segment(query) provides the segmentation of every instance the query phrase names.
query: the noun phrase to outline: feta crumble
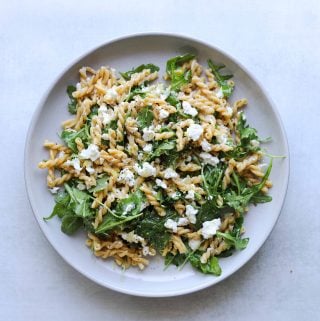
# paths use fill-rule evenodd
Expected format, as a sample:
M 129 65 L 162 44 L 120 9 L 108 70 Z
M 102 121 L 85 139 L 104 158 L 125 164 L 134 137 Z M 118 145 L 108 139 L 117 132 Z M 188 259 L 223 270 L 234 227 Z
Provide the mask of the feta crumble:
M 194 200 L 195 194 L 196 193 L 192 190 L 189 190 L 185 197 L 187 199 Z
M 196 215 L 198 212 L 197 208 L 196 210 L 192 205 L 187 205 L 186 208 L 186 213 L 185 213 L 190 223 L 195 224 L 196 222 Z
M 173 221 L 175 220 L 169 219 L 164 223 L 164 225 L 165 227 L 172 230 L 175 234 L 177 232 L 177 228 L 178 226 L 177 222 Z
M 164 177 L 165 179 L 176 178 L 178 177 L 178 173 L 171 168 L 167 168 L 164 172 Z
M 257 140 L 251 140 L 250 144 L 254 147 L 259 147 L 260 146 L 260 142 Z
M 117 180 L 119 182 L 125 183 L 129 185 L 131 187 L 135 185 L 135 180 L 133 172 L 127 168 L 126 168 L 122 170 L 121 171 Z
M 107 100 L 113 100 L 117 98 L 118 94 L 115 87 L 113 85 L 113 87 L 107 90 L 105 96 L 103 97 Z
M 132 232 L 126 233 L 125 232 L 121 233 L 122 240 L 123 239 L 130 243 L 145 243 L 145 239 L 142 237 L 134 233 L 134 231 L 130 231 Z
M 185 226 L 189 224 L 189 220 L 187 218 L 181 217 L 183 218 L 179 218 L 177 224 L 179 226 Z
M 202 151 L 203 150 L 205 152 L 210 152 L 212 148 L 211 144 L 205 139 L 201 142 Z
M 200 240 L 190 239 L 188 242 L 188 244 L 192 251 L 193 251 L 197 250 L 200 246 L 201 242 Z
M 100 154 L 98 146 L 93 144 L 90 144 L 87 149 L 84 149 L 80 152 L 79 157 L 83 159 L 90 159 L 92 161 L 96 161 L 100 156 Z
M 90 174 L 94 174 L 95 173 L 95 169 L 93 167 L 92 169 L 92 164 L 90 161 L 90 163 L 86 165 L 86 171 Z
M 142 167 L 136 164 L 135 166 L 134 164 L 134 168 L 138 175 L 144 177 L 148 177 L 157 175 L 156 174 L 156 168 L 151 165 L 150 163 L 146 162 L 145 161 L 142 165 Z
M 219 159 L 216 157 L 211 155 L 211 154 L 205 152 L 201 152 L 199 156 L 200 156 L 205 164 L 209 164 L 210 165 L 215 166 L 219 163 Z
M 116 116 L 114 110 L 110 109 L 107 108 L 105 104 L 103 104 L 98 110 L 98 116 L 101 121 L 102 121 L 103 125 L 105 125 L 109 124 L 112 120 L 116 119 Z
M 220 87 L 218 91 L 216 91 L 216 97 L 221 98 L 225 97 L 224 96 L 223 92 L 221 88 Z
M 104 140 L 109 140 L 109 135 L 106 133 L 105 133 L 101 135 L 101 138 Z
M 60 187 L 52 187 L 54 188 L 49 188 L 49 191 L 53 194 L 57 194 L 58 190 L 59 192 Z
M 167 184 L 163 181 L 159 179 L 156 179 L 155 181 L 157 186 L 162 187 L 160 188 L 166 189 L 167 188 Z
M 191 124 L 189 128 L 187 129 L 187 133 L 188 137 L 194 141 L 197 141 L 199 139 L 203 132 L 203 129 L 201 125 L 197 124 Z
M 221 225 L 221 220 L 219 217 L 218 219 L 214 219 L 211 221 L 207 221 L 203 223 L 203 226 L 201 230 L 201 233 L 204 238 L 205 239 L 212 238 L 210 237 L 214 236 L 220 227 Z
M 124 209 L 123 215 L 125 215 L 130 212 L 136 207 L 134 203 L 130 203 L 126 205 Z
M 169 112 L 163 109 L 160 109 L 159 116 L 160 119 L 164 119 L 168 118 L 170 114 L 169 113 Z
M 197 115 L 198 113 L 197 109 L 193 107 L 192 107 L 190 103 L 186 101 L 183 101 L 182 103 L 183 111 L 185 114 L 193 116 L 193 117 Z
M 154 127 L 155 126 L 149 126 L 151 127 L 144 128 L 143 131 L 143 135 L 142 137 L 144 141 L 149 141 L 153 140 L 155 136 Z
M 146 144 L 143 149 L 143 151 L 147 152 L 149 152 L 147 153 L 152 152 L 153 148 L 153 145 L 151 144 Z
M 65 163 L 65 165 L 69 166 L 73 166 L 75 170 L 79 173 L 82 169 L 80 165 L 80 161 L 79 158 L 75 158 L 71 160 L 67 160 Z

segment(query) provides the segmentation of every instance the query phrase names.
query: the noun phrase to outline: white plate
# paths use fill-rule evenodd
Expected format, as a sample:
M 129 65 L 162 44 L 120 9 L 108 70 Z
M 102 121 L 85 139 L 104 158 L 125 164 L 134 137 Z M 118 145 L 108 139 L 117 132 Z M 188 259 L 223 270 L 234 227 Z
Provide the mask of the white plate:
M 284 131 L 279 115 L 264 91 L 252 75 L 242 66 L 231 57 L 212 46 L 186 37 L 160 34 L 149 34 L 126 37 L 110 42 L 90 52 L 77 60 L 58 77 L 43 98 L 34 115 L 28 132 L 25 151 L 25 177 L 28 195 L 36 218 L 43 232 L 56 251 L 72 266 L 81 273 L 97 283 L 114 290 L 133 295 L 155 297 L 175 296 L 196 291 L 217 283 L 229 276 L 241 267 L 257 252 L 269 235 L 279 216 L 286 192 L 289 171 L 288 148 Z M 221 259 L 222 275 L 219 277 L 204 275 L 187 266 L 181 271 L 173 266 L 164 271 L 163 259 L 159 257 L 152 259 L 149 267 L 142 271 L 133 268 L 124 272 L 110 260 L 106 261 L 95 258 L 85 244 L 85 235 L 81 233 L 71 237 L 60 232 L 60 222 L 57 218 L 45 223 L 42 218 L 50 213 L 54 205 L 53 197 L 46 188 L 46 172 L 37 168 L 38 162 L 47 158 L 47 152 L 42 146 L 44 139 L 59 140 L 57 133 L 63 120 L 70 118 L 66 108 L 68 100 L 66 93 L 66 86 L 78 82 L 78 70 L 83 66 L 99 67 L 103 65 L 108 65 L 120 71 L 125 71 L 144 63 L 154 63 L 164 70 L 167 59 L 186 52 L 196 53 L 202 65 L 209 58 L 216 62 L 224 63 L 233 74 L 236 85 L 231 101 L 244 97 L 248 98 L 249 102 L 246 113 L 250 125 L 257 128 L 261 137 L 272 136 L 273 141 L 266 146 L 271 154 L 287 155 L 286 159 L 275 160 L 271 176 L 275 186 L 271 189 L 272 202 L 251 208 L 245 219 L 246 237 L 251 238 L 247 248 L 227 258 Z

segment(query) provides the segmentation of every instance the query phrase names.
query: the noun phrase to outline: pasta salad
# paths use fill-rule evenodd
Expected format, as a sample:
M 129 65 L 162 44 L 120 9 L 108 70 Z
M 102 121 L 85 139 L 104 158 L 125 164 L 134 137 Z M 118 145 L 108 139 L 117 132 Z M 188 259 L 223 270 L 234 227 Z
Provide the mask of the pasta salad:
M 165 266 L 174 265 L 182 268 L 187 262 L 204 274 L 221 275 L 219 258 L 231 255 L 234 251 L 246 249 L 249 239 L 242 236 L 244 232 L 243 222 L 250 205 L 272 201 L 267 191 L 273 185 L 269 179 L 273 161 L 267 165 L 262 163 L 264 152 L 256 130 L 248 125 L 243 109 L 247 103 L 247 99 L 240 99 L 231 105 L 229 100 L 234 88 L 233 76 L 223 73 L 224 66 L 208 60 L 208 67 L 202 66 L 191 53 L 171 58 L 167 61 L 164 81 L 157 82 L 159 67 L 153 64 L 144 64 L 125 72 L 118 73 L 112 68 L 102 66 L 98 71 L 86 66 L 80 69 L 80 81 L 74 86 L 68 86 L 67 91 L 70 98 L 68 109 L 74 117 L 62 123 L 63 129 L 60 135 L 61 143 L 45 141 L 44 146 L 49 150 L 49 159 L 39 163 L 39 167 L 48 169 L 47 182 L 48 188 L 55 196 L 55 205 L 51 214 L 45 220 L 58 216 L 61 220 L 61 232 L 71 235 L 81 229 L 85 230 L 88 236 L 86 243 L 96 256 L 105 259 L 111 257 L 122 268 L 134 266 L 144 269 L 148 264 L 148 258 L 157 254 L 164 256 Z

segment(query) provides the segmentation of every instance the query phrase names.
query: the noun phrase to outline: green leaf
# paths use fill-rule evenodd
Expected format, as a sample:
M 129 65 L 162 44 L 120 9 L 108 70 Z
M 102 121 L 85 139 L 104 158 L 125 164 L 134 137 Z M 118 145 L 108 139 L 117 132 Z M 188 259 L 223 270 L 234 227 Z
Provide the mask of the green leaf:
M 179 253 L 175 255 L 171 253 L 168 253 L 165 257 L 165 267 L 167 267 L 171 264 L 177 266 L 177 267 L 182 265 L 185 262 L 186 256 L 185 254 L 181 254 Z
M 66 215 L 62 217 L 61 231 L 64 233 L 68 235 L 74 234 L 82 225 L 82 219 L 76 216 L 72 215 Z
M 249 241 L 249 238 L 243 238 L 243 239 L 239 236 L 234 236 L 228 232 L 229 233 L 223 233 L 218 231 L 216 235 L 219 237 L 221 237 L 224 239 L 226 243 L 232 246 L 237 250 L 242 250 L 246 248 Z
M 138 127 L 142 129 L 147 127 L 151 126 L 152 123 L 154 118 L 154 115 L 152 111 L 152 107 L 151 106 L 147 106 L 147 107 L 142 108 L 137 115 L 137 121 Z
M 221 88 L 224 97 L 230 97 L 232 93 L 234 87 L 228 84 L 227 80 L 228 80 L 234 76 L 232 75 L 222 75 L 220 72 L 221 69 L 225 68 L 225 65 L 217 65 L 212 62 L 213 61 L 209 59 L 208 61 L 208 65 L 214 75 L 216 79 L 216 80 Z
M 93 188 L 89 189 L 89 192 L 92 193 L 98 192 L 104 190 L 108 184 L 108 180 L 107 176 L 103 176 L 103 177 L 97 179 L 96 182 L 96 186 L 92 187 Z
M 81 130 L 77 131 L 68 130 L 63 130 L 60 136 L 61 138 L 65 143 L 74 153 L 78 153 L 77 144 L 76 146 L 75 140 L 78 136 L 82 141 L 85 145 L 86 146 L 90 143 L 91 139 L 89 132 L 88 126 L 86 124 Z
M 125 101 L 130 102 L 134 97 L 138 95 L 142 97 L 143 98 L 145 98 L 146 94 L 146 92 L 144 90 L 144 85 L 140 85 L 142 86 L 137 86 L 132 88 L 129 94 L 125 100 Z
M 190 54 L 185 54 L 185 55 L 173 57 L 167 61 L 166 70 L 166 71 L 168 75 L 171 80 L 171 86 L 172 90 L 177 91 L 181 88 L 181 86 L 190 82 L 191 78 L 191 70 L 185 71 L 181 68 L 182 64 L 191 60 L 196 57 L 194 55 Z
M 143 237 L 160 253 L 161 253 L 170 240 L 172 234 L 164 225 L 167 219 L 172 218 L 170 219 L 177 220 L 179 215 L 173 211 L 168 211 L 165 217 L 160 217 L 155 211 L 151 210 L 147 210 L 144 215 L 139 221 L 135 230 L 135 233 Z
M 60 191 L 55 198 L 55 201 L 56 203 L 52 212 L 50 216 L 42 218 L 46 221 L 51 219 L 55 216 L 57 215 L 60 219 L 61 218 L 65 215 L 69 215 L 73 213 L 73 210 L 69 208 L 70 198 L 70 197 L 67 192 L 61 191 Z
M 176 145 L 176 141 L 174 140 L 167 140 L 160 142 L 156 147 L 155 145 L 154 151 L 150 155 L 148 159 L 150 160 L 154 158 L 158 157 L 165 154 L 166 155 L 170 155 L 173 150 L 175 149 Z
M 150 69 L 150 72 L 153 73 L 160 70 L 161 69 L 157 66 L 153 64 L 143 64 L 129 71 L 120 73 L 122 77 L 126 80 L 130 80 L 132 75 L 136 73 L 139 73 L 143 71 L 143 70 Z
M 201 254 L 200 252 L 196 252 L 191 255 L 190 255 L 188 259 L 192 266 L 201 272 L 205 274 L 212 274 L 218 276 L 220 276 L 222 271 L 217 257 L 210 257 L 207 262 L 208 263 L 201 263 L 200 258 L 201 258 Z
M 72 94 L 75 90 L 76 92 L 76 87 L 75 87 L 72 85 L 71 85 L 67 87 L 67 93 L 70 99 L 70 102 L 68 104 L 68 111 L 72 114 L 76 114 L 77 110 L 77 101 L 73 96 Z

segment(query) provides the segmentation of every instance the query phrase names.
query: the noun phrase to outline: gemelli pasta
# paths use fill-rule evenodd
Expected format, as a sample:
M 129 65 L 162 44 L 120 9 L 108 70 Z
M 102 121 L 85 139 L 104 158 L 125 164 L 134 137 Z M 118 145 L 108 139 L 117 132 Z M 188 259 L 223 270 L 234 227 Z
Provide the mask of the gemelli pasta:
M 158 81 L 159 67 L 152 64 L 145 64 L 118 74 L 114 69 L 104 66 L 97 70 L 87 67 L 80 68 L 80 79 L 76 86 L 68 86 L 67 91 L 70 98 L 68 110 L 74 117 L 63 122 L 63 129 L 60 135 L 61 143 L 45 141 L 44 146 L 49 152 L 49 158 L 39 163 L 39 167 L 48 169 L 47 186 L 55 196 L 55 205 L 51 214 L 45 221 L 57 216 L 61 219 L 61 231 L 70 235 L 83 228 L 89 236 L 86 243 L 96 256 L 104 259 L 111 258 L 124 269 L 134 266 L 144 269 L 148 264 L 150 256 L 163 255 L 166 267 L 172 264 L 182 268 L 187 262 L 202 273 L 220 275 L 219 257 L 231 255 L 235 251 L 245 249 L 249 239 L 242 236 L 244 232 L 243 221 L 250 204 L 269 202 L 271 198 L 267 193 L 272 184 L 269 178 L 272 162 L 265 166 L 262 162 L 264 152 L 256 130 L 248 125 L 243 110 L 247 103 L 245 98 L 230 104 L 229 100 L 235 84 L 223 71 L 224 66 L 208 61 L 208 67 L 199 64 L 194 55 L 186 54 L 168 59 L 163 82 Z

